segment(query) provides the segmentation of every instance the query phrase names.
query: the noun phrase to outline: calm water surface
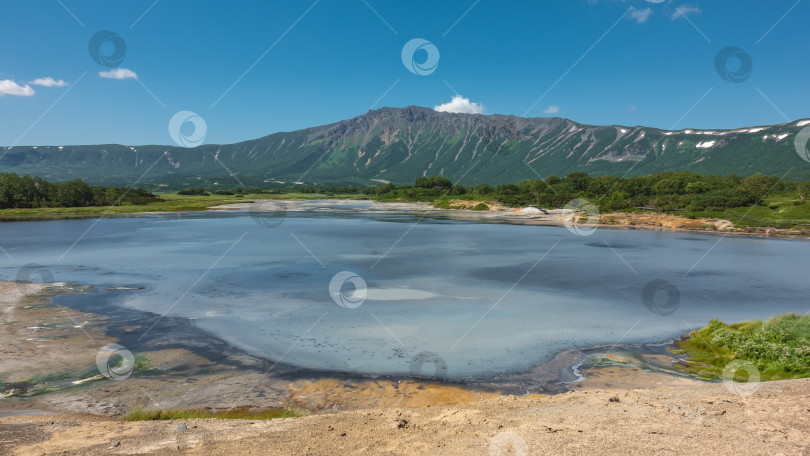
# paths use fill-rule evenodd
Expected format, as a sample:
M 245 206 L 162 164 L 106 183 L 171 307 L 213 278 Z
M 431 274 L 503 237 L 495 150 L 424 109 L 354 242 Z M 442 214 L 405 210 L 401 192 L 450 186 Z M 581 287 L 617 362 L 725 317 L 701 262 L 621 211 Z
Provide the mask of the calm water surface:
M 198 326 L 248 352 L 305 368 L 372 374 L 407 374 L 416 355 L 427 350 L 443 358 L 450 378 L 489 377 L 500 373 L 525 371 L 568 348 L 608 344 L 666 341 L 717 318 L 732 321 L 810 310 L 806 270 L 810 253 L 809 242 L 712 235 L 600 229 L 584 238 L 559 227 L 526 226 L 425 219 L 416 224 L 414 215 L 324 213 L 289 213 L 279 226 L 266 228 L 244 213 L 203 213 L 107 219 L 0 223 L 0 244 L 6 251 L 0 278 L 13 281 L 26 264 L 40 264 L 56 280 L 103 287 L 144 287 L 117 294 L 108 305 L 195 319 Z M 365 300 L 356 309 L 337 305 L 328 291 L 331 278 L 343 270 L 362 276 L 368 286 Z M 667 295 L 660 291 L 646 307 L 641 296 L 646 285 L 657 278 L 670 282 L 681 296 L 674 308 L 666 308 Z

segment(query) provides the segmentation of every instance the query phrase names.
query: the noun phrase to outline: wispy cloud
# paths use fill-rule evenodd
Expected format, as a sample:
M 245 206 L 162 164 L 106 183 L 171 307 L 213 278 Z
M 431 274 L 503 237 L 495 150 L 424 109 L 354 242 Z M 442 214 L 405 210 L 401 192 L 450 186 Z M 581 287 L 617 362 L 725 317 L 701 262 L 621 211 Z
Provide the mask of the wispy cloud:
M 484 108 L 483 104 L 471 102 L 469 98 L 466 98 L 460 95 L 454 95 L 450 102 L 438 105 L 434 107 L 434 111 L 446 112 L 476 114 L 480 114 L 484 112 Z
M 639 24 L 646 23 L 653 12 L 652 8 L 648 8 L 642 9 L 633 9 L 629 14 L 630 19 L 635 20 Z
M 682 5 L 678 7 L 672 15 L 670 19 L 675 20 L 682 17 L 685 17 L 691 14 L 694 15 L 698 15 L 702 13 L 702 9 L 700 7 L 692 5 Z
M 129 69 L 123 68 L 116 68 L 106 71 L 100 71 L 99 76 L 103 78 L 116 79 L 126 79 L 130 78 L 133 79 L 137 79 L 137 74 L 133 71 Z
M 33 96 L 35 93 L 34 89 L 30 87 L 30 85 L 26 84 L 22 86 L 14 81 L 9 79 L 4 80 L 0 80 L 0 96 L 8 95 L 17 96 Z
M 552 105 L 543 111 L 543 113 L 548 114 L 555 114 L 559 113 L 560 109 L 560 107 L 556 105 Z
M 58 81 L 51 77 L 45 77 L 43 78 L 38 78 L 30 82 L 30 84 L 35 85 L 46 87 L 63 87 L 69 85 L 64 81 L 60 79 Z

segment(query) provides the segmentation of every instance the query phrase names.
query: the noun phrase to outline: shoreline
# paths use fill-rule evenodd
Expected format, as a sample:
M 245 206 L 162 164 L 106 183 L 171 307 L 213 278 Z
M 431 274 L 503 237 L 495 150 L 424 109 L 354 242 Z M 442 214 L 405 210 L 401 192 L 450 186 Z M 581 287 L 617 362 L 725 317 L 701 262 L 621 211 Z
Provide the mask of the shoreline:
M 214 340 L 204 340 L 203 352 L 221 354 L 226 362 L 208 359 L 184 347 L 185 337 L 170 337 L 160 329 L 145 343 L 148 367 L 122 382 L 104 379 L 30 397 L 0 399 L 0 452 L 12 455 L 43 454 L 204 454 L 208 456 L 239 454 L 419 454 L 439 448 L 443 455 L 494 454 L 525 446 L 527 454 L 600 452 L 693 454 L 710 451 L 715 454 L 739 454 L 740 447 L 757 454 L 803 454 L 810 431 L 806 402 L 810 399 L 810 379 L 775 381 L 756 384 L 756 391 L 743 396 L 725 384 L 694 379 L 640 366 L 633 358 L 648 358 L 652 363 L 658 355 L 597 347 L 558 354 L 555 358 L 575 374 L 578 368 L 585 376 L 567 384 L 567 391 L 535 393 L 490 392 L 465 386 L 414 380 L 315 378 L 271 378 L 258 374 L 269 362 L 235 350 L 226 357 L 227 344 Z M 118 323 L 110 316 L 53 305 L 52 294 L 67 291 L 86 293 L 88 289 L 61 284 L 55 291 L 34 283 L 29 294 L 15 295 L 3 293 L 4 289 L 20 290 L 19 283 L 0 282 L 0 295 L 5 301 L 4 311 L 19 322 L 18 328 L 41 333 L 50 331 L 62 349 L 93 359 L 96 345 L 122 341 L 106 330 L 116 325 L 127 334 L 140 323 L 134 313 Z M 257 410 L 273 408 L 280 404 L 305 416 L 269 420 L 212 418 L 129 422 L 116 418 L 133 409 L 217 411 L 241 406 Z M 53 347 L 46 345 L 22 356 L 36 362 Z M 192 329 L 190 324 L 168 319 L 165 330 Z M 98 325 L 89 338 L 77 326 L 89 327 L 94 320 Z M 81 353 L 76 346 L 89 342 L 92 353 Z M 50 321 L 50 325 L 30 326 L 32 319 Z M 0 334 L 7 340 L 10 325 L 2 325 Z M 591 349 L 597 358 L 576 356 Z M 669 344 L 658 343 L 659 352 Z M 95 369 L 92 359 L 83 360 Z
M 340 209 L 350 213 L 399 214 L 419 215 L 428 218 L 522 225 L 566 227 L 565 223 L 559 213 L 549 215 L 521 214 L 521 209 L 492 205 L 489 210 L 479 211 L 464 207 L 438 208 L 426 202 L 394 202 L 370 200 L 323 199 L 303 200 L 268 199 L 255 199 L 250 203 L 235 203 L 208 207 L 208 211 L 245 211 L 254 216 L 263 212 L 274 213 L 276 217 L 283 217 L 286 212 L 306 212 L 315 208 L 323 210 L 323 206 L 336 206 L 343 203 L 368 203 L 370 208 Z M 810 240 L 810 233 L 780 228 L 767 228 L 746 230 L 733 228 L 733 222 L 723 219 L 693 219 L 657 212 L 632 213 L 618 212 L 600 214 L 600 220 L 595 229 L 642 230 L 681 233 L 733 235 L 758 238 L 781 239 Z M 707 226 L 715 227 L 708 230 Z
M 493 203 L 488 210 L 473 210 L 463 205 L 449 208 L 438 208 L 427 202 L 378 201 L 369 199 L 341 199 L 335 198 L 283 199 L 253 199 L 248 202 L 229 203 L 185 210 L 145 211 L 58 212 L 35 214 L 0 214 L 0 222 L 13 222 L 154 216 L 190 213 L 245 211 L 251 214 L 266 212 L 278 212 L 280 205 L 283 212 L 305 212 L 317 206 L 335 206 L 342 203 L 368 203 L 373 206 L 381 206 L 371 212 L 382 214 L 401 214 L 418 215 L 431 218 L 520 225 L 549 226 L 564 227 L 565 223 L 557 214 L 553 216 L 519 214 L 522 208 L 507 208 Z M 725 219 L 691 219 L 662 212 L 613 212 L 601 214 L 596 228 L 688 233 L 732 235 L 756 238 L 810 240 L 810 232 L 799 230 L 766 226 L 735 228 L 733 222 Z M 365 207 L 343 211 L 357 213 L 368 211 Z M 262 204 L 269 204 L 272 208 L 262 208 Z
M 8 359 L 0 373 L 5 401 L 0 401 L 0 416 L 15 411 L 14 403 L 29 402 L 26 408 L 119 416 L 134 408 L 159 403 L 172 408 L 187 408 L 195 405 L 218 409 L 246 406 L 277 408 L 291 405 L 312 411 L 355 409 L 410 399 L 416 403 L 427 403 L 428 399 L 448 403 L 472 401 L 482 397 L 500 397 L 510 395 L 556 395 L 569 393 L 586 384 L 592 370 L 615 365 L 603 363 L 609 358 L 624 359 L 620 364 L 631 370 L 659 373 L 674 381 L 678 374 L 665 368 L 666 361 L 653 370 L 627 361 L 664 353 L 667 343 L 633 344 L 566 349 L 526 371 L 473 379 L 446 380 L 394 375 L 372 375 L 301 368 L 250 354 L 195 326 L 192 320 L 180 317 L 164 317 L 145 340 L 139 341 L 140 330 L 153 324 L 158 315 L 108 304 L 93 295 L 127 293 L 133 290 L 99 290 L 66 284 L 47 285 L 1 282 L 0 292 L 7 300 L 6 311 L 14 313 L 0 329 L 3 340 L 18 338 L 17 358 Z M 100 348 L 111 343 L 119 344 L 129 349 L 142 364 L 130 378 L 120 382 L 99 378 L 95 357 Z M 62 350 L 73 354 L 63 358 L 52 356 L 53 342 L 57 342 Z M 6 293 L 23 285 L 32 290 L 18 297 Z M 115 391 L 118 401 L 105 399 L 106 391 Z M 212 386 L 229 392 L 209 395 Z M 77 395 L 83 398 L 81 408 L 72 403 Z M 33 338 L 23 336 L 32 333 L 39 335 Z

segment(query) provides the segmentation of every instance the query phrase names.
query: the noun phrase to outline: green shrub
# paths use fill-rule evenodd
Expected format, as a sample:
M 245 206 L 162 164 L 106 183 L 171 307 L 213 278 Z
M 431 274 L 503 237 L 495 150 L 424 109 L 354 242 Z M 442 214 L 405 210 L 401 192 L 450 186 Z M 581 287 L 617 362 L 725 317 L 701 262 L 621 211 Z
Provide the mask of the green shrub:
M 725 365 L 733 359 L 741 359 L 749 361 L 757 367 L 763 380 L 767 380 L 810 377 L 810 315 L 799 315 L 792 313 L 771 318 L 764 323 L 759 320 L 730 324 L 713 319 L 705 328 L 691 332 L 687 338 L 678 343 L 681 349 L 691 357 L 686 367 L 696 372 L 700 372 L 716 378 L 720 376 Z
M 210 193 L 206 192 L 204 189 L 197 187 L 190 187 L 183 190 L 177 192 L 179 196 L 180 195 L 187 195 L 185 196 L 193 195 L 206 196 L 210 196 Z
M 444 198 L 442 199 L 441 199 L 435 203 L 434 202 L 434 207 L 442 209 L 450 209 L 450 199 Z

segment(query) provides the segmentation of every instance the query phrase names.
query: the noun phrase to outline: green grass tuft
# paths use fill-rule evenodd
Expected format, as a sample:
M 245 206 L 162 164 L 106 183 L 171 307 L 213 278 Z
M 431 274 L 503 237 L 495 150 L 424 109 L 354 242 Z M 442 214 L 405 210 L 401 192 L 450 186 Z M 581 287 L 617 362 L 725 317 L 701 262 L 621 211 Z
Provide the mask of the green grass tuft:
M 245 408 L 239 408 L 219 411 L 197 410 L 151 410 L 135 409 L 130 411 L 125 418 L 126 421 L 146 421 L 167 420 L 190 419 L 212 419 L 210 418 L 222 419 L 268 420 L 278 418 L 286 418 L 302 416 L 291 410 L 287 409 L 252 410 Z

